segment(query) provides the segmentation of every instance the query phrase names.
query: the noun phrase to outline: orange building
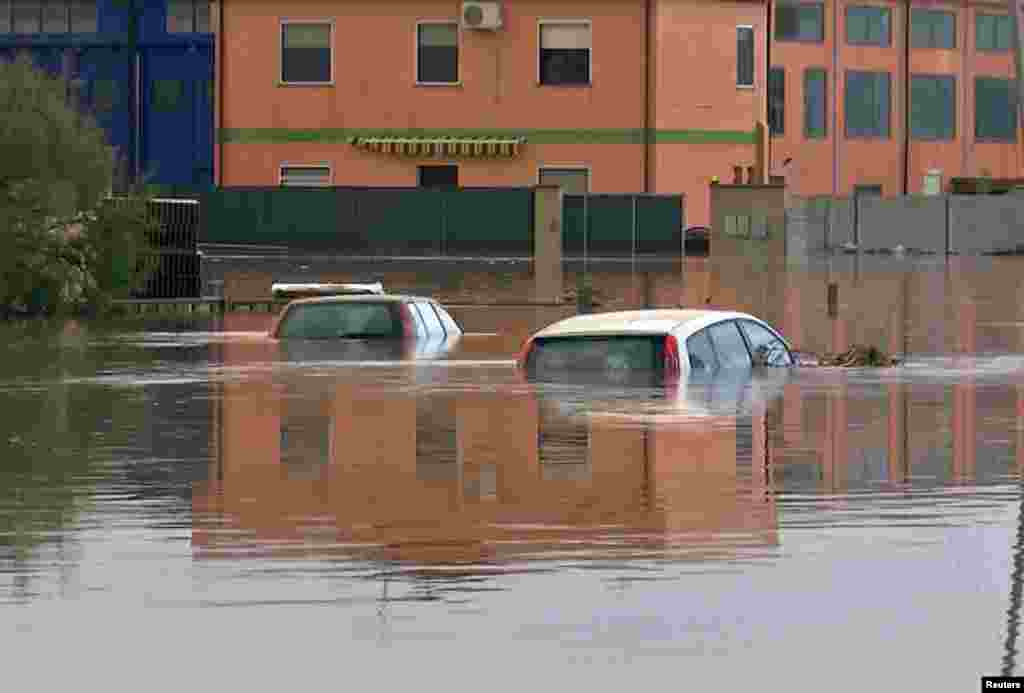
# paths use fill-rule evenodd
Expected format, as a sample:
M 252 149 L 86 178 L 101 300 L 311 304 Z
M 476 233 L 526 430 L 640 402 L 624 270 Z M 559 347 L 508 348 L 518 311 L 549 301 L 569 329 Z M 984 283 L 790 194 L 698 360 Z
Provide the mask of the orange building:
M 293 184 L 355 186 L 521 186 L 558 181 L 569 191 L 686 193 L 688 224 L 707 223 L 709 182 L 713 176 L 731 180 L 734 166 L 764 166 L 763 124 L 767 110 L 767 5 L 762 2 L 714 2 L 707 0 L 519 0 L 499 3 L 428 0 L 357 2 L 235 0 L 218 6 L 219 87 L 216 119 L 220 135 L 216 160 L 217 182 L 224 186 Z
M 875 0 L 837 0 L 833 2 L 773 2 L 769 84 L 769 124 L 771 131 L 771 160 L 796 193 L 804 195 L 850 195 L 860 186 L 887 195 L 924 192 L 931 184 L 944 190 L 952 176 L 1019 177 L 1023 168 L 1016 106 L 1013 26 L 1005 2 L 887 2 Z

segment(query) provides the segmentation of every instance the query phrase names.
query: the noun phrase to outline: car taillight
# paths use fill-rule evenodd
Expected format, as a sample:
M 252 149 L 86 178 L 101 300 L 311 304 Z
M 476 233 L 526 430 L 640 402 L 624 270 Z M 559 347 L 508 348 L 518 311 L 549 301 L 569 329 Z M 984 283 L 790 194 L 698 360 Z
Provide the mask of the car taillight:
M 681 372 L 680 359 L 680 352 L 677 338 L 673 335 L 669 335 L 665 337 L 664 348 L 664 361 L 663 365 L 664 375 L 664 379 L 666 383 L 674 383 L 678 381 Z
M 404 337 L 416 337 L 416 330 L 411 313 L 412 307 L 406 304 L 399 305 L 399 313 L 401 318 L 402 332 Z
M 534 339 L 533 337 L 528 337 L 523 343 L 516 360 L 517 367 L 525 370 L 528 357 L 533 345 Z

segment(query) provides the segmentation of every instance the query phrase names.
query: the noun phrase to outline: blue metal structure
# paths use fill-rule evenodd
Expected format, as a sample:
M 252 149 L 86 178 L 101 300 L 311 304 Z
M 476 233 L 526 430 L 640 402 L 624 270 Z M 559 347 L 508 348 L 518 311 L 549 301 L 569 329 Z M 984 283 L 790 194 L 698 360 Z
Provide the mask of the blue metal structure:
M 26 51 L 40 67 L 71 80 L 80 107 L 93 113 L 105 131 L 130 177 L 158 185 L 207 186 L 213 183 L 213 116 L 214 44 L 208 0 L 0 0 L 0 58 L 9 58 Z

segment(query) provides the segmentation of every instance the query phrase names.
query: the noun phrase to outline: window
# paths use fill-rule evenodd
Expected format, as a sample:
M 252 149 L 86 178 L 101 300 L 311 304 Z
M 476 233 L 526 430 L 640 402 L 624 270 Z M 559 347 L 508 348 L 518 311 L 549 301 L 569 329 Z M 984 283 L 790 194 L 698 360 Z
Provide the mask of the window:
M 879 197 L 883 196 L 883 187 L 878 184 L 858 184 L 854 186 L 854 197 L 868 197 L 870 196 Z
M 167 33 L 209 33 L 211 29 L 211 13 L 209 0 L 167 0 L 167 16 L 166 29 Z
M 12 9 L 12 21 L 13 33 L 18 34 L 33 34 L 41 32 L 41 4 L 40 0 L 12 0 L 11 11 Z
M 325 165 L 282 165 L 280 169 L 280 185 L 287 187 L 324 187 L 330 185 L 331 177 L 330 167 Z
M 846 13 L 846 39 L 848 44 L 855 45 L 870 45 L 888 47 L 891 41 L 890 24 L 890 9 L 881 7 L 859 6 L 849 6 Z
M 563 23 L 543 22 L 539 24 L 540 36 L 539 79 L 540 85 L 589 85 L 591 81 L 591 29 L 590 22 Z
M 585 169 L 570 169 L 543 168 L 539 169 L 538 181 L 539 185 L 559 185 L 565 194 L 583 195 L 589 193 L 589 171 Z
M 780 67 L 773 67 L 769 70 L 768 79 L 768 110 L 769 130 L 772 135 L 784 135 L 785 111 L 785 70 Z
M 98 32 L 97 3 L 95 0 L 72 0 L 70 4 L 70 31 L 73 33 L 94 33 Z
M 823 4 L 815 3 L 796 3 L 787 2 L 776 5 L 774 14 L 775 30 L 775 41 L 791 41 L 822 42 L 824 38 L 824 9 Z
M 282 66 L 281 81 L 287 84 L 325 84 L 332 82 L 332 44 L 333 24 L 324 22 L 284 22 L 282 26 Z
M 435 304 L 430 304 L 440 320 L 448 337 L 457 336 L 461 334 L 462 330 L 456 322 L 444 308 Z
M 751 352 L 757 356 L 758 365 L 777 366 L 787 366 L 792 365 L 792 360 L 786 346 L 778 336 L 764 326 L 749 320 L 740 320 L 739 322 L 750 346 Z
M 182 80 L 154 80 L 151 89 L 151 104 L 154 110 L 165 112 L 175 111 L 183 105 L 184 83 Z
M 706 329 L 689 337 L 686 343 L 691 371 L 707 374 L 713 374 L 718 368 L 718 363 Z
M 1016 141 L 1016 104 L 1015 85 L 1013 80 L 990 77 L 975 77 L 975 137 L 979 140 L 1002 141 Z
M 363 336 L 382 337 L 402 337 L 402 324 L 393 307 L 387 303 L 351 302 L 325 302 L 293 305 L 285 315 L 278 328 L 278 336 L 283 338 L 320 339 Z
M 445 331 L 438 317 L 429 304 L 425 303 L 414 303 L 415 307 L 419 312 L 420 316 L 426 327 L 428 336 L 436 338 L 445 338 Z
M 0 0 L 0 33 L 34 34 L 41 33 L 53 34 L 80 33 L 95 33 L 97 29 L 97 0 Z
M 929 140 L 951 140 L 955 137 L 956 81 L 954 76 L 937 76 L 911 75 L 911 136 L 916 139 Z
M 847 138 L 890 137 L 890 75 L 886 72 L 869 72 L 847 71 L 846 76 L 845 109 L 846 119 L 846 134 Z
M 600 380 L 610 380 L 617 383 L 650 381 L 651 377 L 661 371 L 664 361 L 664 338 L 659 336 L 630 336 L 615 336 L 550 337 L 536 339 L 528 357 L 527 368 L 531 376 L 547 379 L 562 379 L 577 377 L 595 377 Z
M 736 28 L 737 38 L 737 86 L 745 87 L 754 85 L 754 67 L 755 63 L 754 48 L 754 31 L 752 27 L 746 26 L 741 26 Z
M 752 364 L 749 352 L 737 325 L 733 320 L 714 324 L 708 328 L 722 369 L 739 369 L 750 368 Z
M 1013 19 L 1007 15 L 991 15 L 979 13 L 976 16 L 976 30 L 975 34 L 977 51 L 1008 51 L 1013 49 Z
M 454 22 L 446 23 L 434 23 L 422 22 L 417 25 L 417 82 L 421 84 L 453 84 L 459 82 L 458 24 Z
M 827 137 L 827 70 L 820 68 L 807 68 L 804 73 L 804 130 L 806 139 L 818 139 Z
M 946 11 L 914 8 L 911 12 L 911 45 L 915 48 L 927 48 L 952 49 L 956 47 L 955 34 L 955 14 Z
M 458 166 L 454 165 L 426 165 L 418 167 L 418 172 L 419 186 L 431 188 L 436 187 L 458 187 Z

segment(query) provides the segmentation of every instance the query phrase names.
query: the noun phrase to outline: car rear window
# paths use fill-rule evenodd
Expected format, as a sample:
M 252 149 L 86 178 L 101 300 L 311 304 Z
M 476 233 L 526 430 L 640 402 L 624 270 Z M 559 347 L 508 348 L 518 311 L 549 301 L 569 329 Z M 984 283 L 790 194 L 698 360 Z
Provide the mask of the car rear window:
M 615 376 L 660 373 L 663 367 L 664 336 L 642 336 L 562 337 L 539 338 L 535 341 L 528 357 L 527 368 L 530 374 L 539 377 L 556 377 L 569 374 L 593 374 Z
M 278 329 L 278 336 L 283 338 L 316 339 L 368 337 L 402 337 L 401 323 L 394 311 L 395 306 L 389 303 L 349 302 L 327 302 L 294 305 L 289 310 Z

